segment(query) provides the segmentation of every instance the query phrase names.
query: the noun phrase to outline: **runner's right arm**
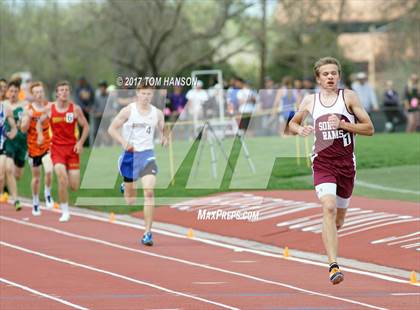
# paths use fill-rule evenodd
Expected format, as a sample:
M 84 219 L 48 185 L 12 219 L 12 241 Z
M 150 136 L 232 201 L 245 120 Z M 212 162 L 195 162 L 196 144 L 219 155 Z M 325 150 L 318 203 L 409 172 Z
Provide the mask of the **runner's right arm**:
M 307 95 L 303 100 L 301 104 L 298 112 L 296 112 L 294 116 L 289 123 L 289 129 L 292 133 L 297 134 L 304 137 L 307 136 L 313 132 L 314 130 L 313 126 L 307 125 L 301 126 L 303 125 L 301 125 L 304 119 L 305 119 L 312 109 L 311 108 L 313 104 L 313 95 Z
M 113 120 L 110 125 L 108 129 L 108 132 L 111 137 L 116 141 L 122 145 L 124 149 L 130 152 L 134 151 L 134 147 L 127 141 L 125 139 L 121 134 L 121 128 L 126 121 L 128 120 L 130 113 L 131 108 L 132 107 L 128 106 L 121 110 Z
M 37 138 L 37 144 L 40 145 L 44 142 L 44 138 L 42 124 L 46 119 L 50 118 L 51 110 L 51 104 L 49 101 L 47 105 L 45 108 L 44 112 L 38 120 L 36 124 Z

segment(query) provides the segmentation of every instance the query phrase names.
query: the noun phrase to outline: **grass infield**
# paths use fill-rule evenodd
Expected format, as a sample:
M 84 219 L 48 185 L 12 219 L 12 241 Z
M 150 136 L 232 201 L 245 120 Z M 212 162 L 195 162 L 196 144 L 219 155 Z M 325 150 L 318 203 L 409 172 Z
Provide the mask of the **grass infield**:
M 230 138 L 222 141 L 223 147 L 229 159 L 229 166 L 216 143 L 214 149 L 217 160 L 216 168 L 217 175 L 215 179 L 212 173 L 210 144 L 206 142 L 201 148 L 199 141 L 174 141 L 171 150 L 156 145 L 156 153 L 159 169 L 157 188 L 155 192 L 156 197 L 192 197 L 203 196 L 219 192 L 245 190 L 312 189 L 311 170 L 306 164 L 305 153 L 309 153 L 313 142 L 308 140 L 306 152 L 304 140 L 296 137 L 281 138 L 277 137 L 249 137 L 245 141 L 257 173 L 252 174 L 239 139 Z M 377 134 L 372 137 L 357 136 L 356 140 L 357 178 L 365 184 L 356 186 L 355 194 L 359 195 L 389 199 L 420 201 L 420 134 L 399 134 Z M 77 197 L 122 197 L 118 187 L 122 180 L 118 174 L 117 163 L 121 148 L 116 146 L 86 149 L 81 157 L 81 189 L 76 193 L 70 193 L 70 204 L 74 203 Z M 19 195 L 31 198 L 31 172 L 26 164 L 24 176 L 18 184 Z M 141 209 L 141 206 L 125 206 L 123 207 L 98 205 L 91 208 L 122 213 L 128 213 Z M 53 196 L 57 200 L 56 181 L 54 177 Z M 172 153 L 173 172 L 175 177 L 171 178 L 171 166 L 170 153 Z M 296 154 L 300 154 L 300 165 L 297 164 Z M 298 142 L 301 149 L 297 152 L 296 147 Z M 44 193 L 41 189 L 41 200 Z M 139 191 L 139 197 L 143 192 Z

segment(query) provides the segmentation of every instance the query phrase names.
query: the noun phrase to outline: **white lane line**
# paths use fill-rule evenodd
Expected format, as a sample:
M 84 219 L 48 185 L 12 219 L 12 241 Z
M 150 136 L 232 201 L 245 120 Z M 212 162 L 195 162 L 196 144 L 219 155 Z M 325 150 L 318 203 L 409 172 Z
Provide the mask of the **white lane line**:
M 386 214 L 384 215 L 371 217 L 364 221 L 360 221 L 354 225 L 351 223 L 352 225 L 348 227 L 347 226 L 340 230 L 340 232 L 353 230 L 357 228 L 368 226 L 371 226 L 372 224 L 381 223 L 389 221 L 403 220 L 408 219 L 413 217 L 402 216 L 398 216 L 393 214 Z
M 411 194 L 420 195 L 420 191 L 411 190 L 395 188 L 393 187 L 388 187 L 370 183 L 362 181 L 356 180 L 356 184 L 360 186 L 377 189 L 387 191 L 402 193 L 406 193 Z
M 386 245 L 393 245 L 397 244 L 404 243 L 420 239 L 420 235 L 419 237 L 417 237 L 406 239 L 401 240 L 389 243 Z
M 256 261 L 252 260 L 231 260 L 231 262 L 236 263 L 256 263 Z
M 288 226 L 304 222 L 306 222 L 315 218 L 319 218 L 322 217 L 322 214 L 315 214 L 313 215 L 295 219 L 293 220 L 282 222 L 276 224 L 277 227 L 286 226 Z M 347 211 L 347 216 L 351 214 L 356 214 L 355 210 L 356 211 L 358 211 L 361 209 L 359 208 L 349 208 Z
M 255 250 L 223 243 L 220 241 L 207 240 L 202 238 L 194 237 L 194 241 L 218 247 L 229 249 L 235 252 L 245 252 L 267 257 L 285 259 L 309 265 L 319 266 L 324 268 L 329 266 L 327 264 L 306 259 L 290 256 L 286 258 L 282 255 L 272 253 L 259 250 Z M 118 248 L 153 256 L 158 254 L 152 253 L 111 243 L 106 241 L 74 234 L 68 232 L 37 224 L 20 221 L 16 219 L 0 215 L 0 219 L 41 229 L 81 239 L 99 243 Z M 344 271 L 371 277 L 392 282 L 404 284 L 409 284 L 407 280 L 377 273 L 340 266 L 340 268 Z M 171 232 L 159 229 L 154 229 L 154 232 L 164 235 L 181 239 L 191 239 L 185 235 Z M 85 214 L 76 212 L 72 212 L 72 214 L 91 219 L 97 220 L 109 224 L 108 219 L 93 215 Z M 144 226 L 123 222 L 117 220 L 112 223 L 136 229 L 144 229 Z M 182 262 L 186 262 L 186 261 L 173 258 L 172 259 Z M 204 268 L 209 267 L 203 264 Z M 416 285 L 420 286 L 420 284 L 411 284 Z M 58 213 L 60 211 L 52 211 Z
M 415 236 L 420 234 L 420 231 L 416 231 L 416 232 L 409 234 L 396 237 L 396 236 L 389 237 L 372 241 L 371 244 L 387 243 L 388 242 L 397 240 L 410 237 Z
M 150 287 L 169 293 L 185 297 L 218 306 L 222 308 L 234 310 L 238 310 L 240 309 L 199 297 L 176 291 L 160 286 L 147 282 L 139 280 L 126 276 L 109 271 L 91 266 L 49 255 L 11 244 L 6 242 L 0 241 L 0 245 L 31 254 L 38 256 L 69 265 L 74 266 L 101 273 L 142 285 Z
M 363 306 L 375 309 L 385 309 L 353 300 L 334 296 L 314 291 L 304 289 L 284 283 L 272 281 L 242 273 L 232 271 L 216 267 L 214 267 L 198 263 L 169 256 L 162 255 L 116 244 L 102 240 L 71 233 L 41 225 L 23 222 L 8 217 L 7 220 L 21 224 L 31 226 L 49 231 L 83 240 L 86 240 L 116 248 L 143 254 L 150 256 L 177 262 L 192 266 L 198 267 L 241 277 L 248 279 L 254 280 L 259 282 L 271 284 L 314 295 L 329 298 Z M 381 278 L 391 278 L 391 277 L 377 274 L 376 277 Z M 406 283 L 408 282 L 394 278 L 394 282 Z M 364 271 L 358 271 L 354 273 L 364 274 Z M 5 216 L 0 216 L 0 218 L 4 220 Z M 340 268 L 345 271 L 348 268 Z M 284 257 L 282 256 L 276 255 L 276 257 Z M 323 266 L 326 264 L 316 264 Z M 293 260 L 290 256 L 288 259 Z M 298 261 L 301 259 L 296 259 L 294 260 Z
M 389 295 L 398 296 L 420 296 L 420 293 L 392 293 Z
M 318 214 L 320 215 L 316 215 L 316 219 L 313 220 L 295 224 L 290 226 L 289 228 L 293 229 L 297 229 L 302 228 L 308 226 L 312 226 L 316 224 L 321 224 L 323 220 L 323 218 L 322 214 Z M 361 211 L 352 213 L 347 213 L 346 218 L 346 220 L 352 219 L 357 216 L 361 214 L 371 213 L 374 211 L 370 210 L 365 210 Z
M 402 248 L 406 248 L 407 249 L 416 247 L 420 246 L 420 243 L 413 243 L 415 244 L 410 244 L 401 246 Z
M 2 282 L 29 292 L 33 294 L 41 296 L 45 298 L 50 299 L 55 301 L 66 305 L 76 309 L 83 310 L 88 310 L 88 308 L 83 307 L 79 305 L 77 305 L 63 299 L 49 295 L 23 285 L 17 283 L 6 279 L 4 278 L 0 278 L 0 282 Z
M 366 228 L 353 231 L 343 234 L 339 234 L 340 237 L 342 237 L 365 231 L 377 228 L 395 224 L 398 224 L 410 222 L 418 222 L 419 220 L 418 218 L 414 218 L 414 219 L 401 220 L 397 221 L 389 222 L 383 224 L 371 226 Z

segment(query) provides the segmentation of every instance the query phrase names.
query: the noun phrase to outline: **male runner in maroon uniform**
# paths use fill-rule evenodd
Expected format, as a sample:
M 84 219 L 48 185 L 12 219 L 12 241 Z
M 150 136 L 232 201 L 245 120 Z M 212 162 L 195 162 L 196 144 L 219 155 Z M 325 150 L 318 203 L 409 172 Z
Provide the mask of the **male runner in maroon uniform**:
M 353 90 L 337 89 L 341 74 L 341 65 L 335 58 L 325 57 L 317 61 L 314 66 L 314 72 L 316 80 L 320 87 L 320 93 L 308 95 L 304 98 L 299 110 L 290 122 L 290 130 L 294 133 L 305 137 L 315 131 L 315 138 L 312 158 L 314 182 L 315 188 L 323 208 L 323 225 L 322 236 L 330 266 L 329 270 L 331 283 L 337 284 L 345 279 L 337 263 L 337 253 L 338 245 L 337 230 L 343 225 L 346 212 L 353 190 L 356 166 L 354 151 L 354 135 L 358 134 L 371 136 L 374 132 L 374 128 L 370 119 Z M 312 114 L 314 126 L 305 125 L 301 126 L 302 122 L 308 114 Z
M 38 133 L 43 131 L 41 125 L 44 119 L 44 116 L 49 117 L 52 134 L 52 138 L 50 151 L 55 173 L 57 174 L 60 206 L 62 211 L 62 215 L 59 220 L 61 222 L 66 222 L 70 220 L 70 215 L 68 205 L 68 187 L 70 186 L 71 190 L 75 191 L 79 188 L 80 180 L 80 160 L 79 156 L 83 150 L 83 145 L 89 133 L 89 126 L 80 107 L 69 101 L 70 89 L 70 84 L 66 81 L 57 83 L 56 90 L 57 101 L 49 105 L 47 113 L 40 117 L 37 126 Z M 79 140 L 77 140 L 78 133 L 77 122 L 82 128 L 82 133 Z

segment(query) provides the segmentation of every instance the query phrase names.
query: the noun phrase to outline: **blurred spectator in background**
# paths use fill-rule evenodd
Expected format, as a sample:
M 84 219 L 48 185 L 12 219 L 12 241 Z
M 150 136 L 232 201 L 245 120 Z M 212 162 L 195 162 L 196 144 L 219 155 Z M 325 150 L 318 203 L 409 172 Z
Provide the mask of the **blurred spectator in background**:
M 387 132 L 391 132 L 395 131 L 395 126 L 403 121 L 404 119 L 401 109 L 399 96 L 397 92 L 393 87 L 393 81 L 389 80 L 386 83 L 386 87 L 385 91 L 383 95 L 383 100 L 384 112 L 387 120 L 385 125 L 385 129 Z
M 81 77 L 78 82 L 78 85 L 75 90 L 75 99 L 77 104 L 81 107 L 85 117 L 90 123 L 90 113 L 92 109 L 94 102 L 94 98 L 95 94 L 93 89 L 87 81 L 85 77 Z
M 110 96 L 109 100 L 112 102 L 114 109 L 118 112 L 124 107 L 131 103 L 136 101 L 136 90 L 129 87 L 124 83 L 124 85 L 120 88 L 115 88 L 111 91 L 108 90 L 109 96 Z
M 186 93 L 187 103 L 186 107 L 189 117 L 193 121 L 194 137 L 196 136 L 199 125 L 198 121 L 203 118 L 203 107 L 206 101 L 209 100 L 209 97 L 206 90 L 203 89 L 203 82 L 200 80 L 198 80 L 191 90 Z
M 75 90 L 75 99 L 76 103 L 80 106 L 82 110 L 84 115 L 90 125 L 94 120 L 94 113 L 90 114 L 93 108 L 95 94 L 93 89 L 87 81 L 85 77 L 80 77 L 77 88 Z M 89 146 L 93 141 L 92 136 L 93 130 L 89 137 L 91 138 L 85 140 L 85 146 Z
M 153 97 L 151 103 L 154 106 L 163 112 L 166 112 L 164 111 L 166 107 L 169 107 L 169 101 L 167 97 L 168 92 L 166 88 L 156 88 L 155 90 L 154 88 Z
M 171 115 L 170 120 L 172 122 L 178 121 L 177 120 L 183 111 L 185 106 L 187 102 L 187 97 L 183 94 L 181 86 L 175 86 L 172 93 L 169 96 L 169 107 L 171 111 Z
M 420 115 L 419 98 L 419 79 L 417 74 L 412 74 L 408 81 L 406 86 L 404 90 L 404 101 L 406 112 L 407 110 L 408 120 L 406 130 L 408 132 L 415 132 L 419 124 Z
M 208 89 L 209 100 L 206 101 L 204 105 L 204 113 L 205 119 L 208 119 L 215 118 L 219 117 L 219 109 L 220 105 L 224 105 L 225 100 L 224 95 L 224 91 L 223 86 L 218 83 L 216 83 Z
M 307 95 L 315 93 L 314 92 L 314 87 L 312 79 L 309 77 L 305 77 L 303 80 L 302 84 L 303 90 L 302 95 L 302 99 Z
M 298 102 L 300 102 L 299 94 L 293 88 L 293 79 L 289 76 L 285 76 L 282 80 L 282 87 L 277 94 L 277 97 L 273 108 L 272 115 L 278 115 L 279 125 L 278 129 L 278 133 L 280 136 L 284 136 L 286 132 L 285 131 L 288 123 L 293 116 Z
M 228 114 L 233 115 L 237 112 L 239 107 L 239 103 L 237 95 L 240 89 L 242 88 L 243 80 L 237 77 L 235 77 L 231 79 L 229 84 L 230 84 L 229 88 L 227 90 L 227 108 Z
M 302 88 L 303 88 L 303 83 L 301 80 L 297 79 L 296 78 L 293 82 L 293 86 L 294 90 L 297 100 L 296 104 L 296 108 L 300 105 L 300 101 L 303 99 L 303 95 L 304 91 Z
M 3 101 L 7 99 L 6 95 L 7 91 L 7 80 L 3 78 L 0 78 L 0 101 Z
M 273 108 L 275 102 L 277 91 L 276 86 L 275 88 L 274 82 L 270 77 L 266 77 L 265 82 L 264 89 L 260 90 L 258 98 L 259 98 L 258 110 L 261 114 L 261 126 L 263 131 L 263 135 L 272 135 L 275 131 L 276 123 L 275 118 L 271 117 L 271 112 Z
M 367 111 L 369 115 L 374 111 L 379 111 L 376 95 L 373 89 L 369 84 L 367 80 L 367 76 L 365 72 L 360 72 L 356 74 L 356 81 L 352 83 L 351 88 L 357 93 L 358 97 L 366 111 Z
M 238 109 L 241 114 L 241 118 L 239 124 L 239 130 L 247 131 L 247 135 L 253 135 L 253 131 L 249 127 L 250 120 L 252 115 L 255 109 L 257 99 L 257 95 L 255 91 L 251 87 L 250 82 L 244 81 L 242 89 L 238 90 L 237 96 L 239 103 L 239 107 Z
M 107 133 L 107 128 L 109 127 L 112 115 L 116 114 L 112 107 L 112 104 L 107 105 L 109 95 L 107 90 L 108 86 L 107 81 L 101 81 L 98 85 L 98 87 L 95 92 L 95 96 L 93 109 L 94 115 L 93 134 L 96 138 L 96 145 L 109 145 L 111 140 L 110 136 Z M 100 124 L 102 129 L 103 130 L 99 130 Z

